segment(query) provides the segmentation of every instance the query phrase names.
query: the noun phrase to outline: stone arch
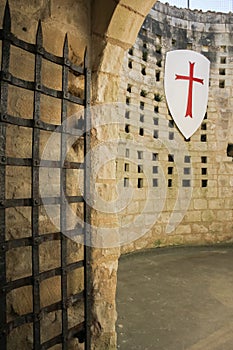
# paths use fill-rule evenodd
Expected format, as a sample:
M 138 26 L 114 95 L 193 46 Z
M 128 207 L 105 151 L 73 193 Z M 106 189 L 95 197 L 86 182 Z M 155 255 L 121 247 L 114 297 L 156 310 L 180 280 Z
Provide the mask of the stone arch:
M 92 56 L 93 78 L 93 100 L 96 102 L 108 102 L 113 101 L 117 98 L 118 84 L 118 75 L 123 58 L 124 52 L 133 45 L 140 28 L 142 25 L 145 18 L 156 1 L 157 0 L 150 0 L 143 2 L 140 0 L 119 0 L 118 2 L 114 0 L 96 0 L 92 12 Z

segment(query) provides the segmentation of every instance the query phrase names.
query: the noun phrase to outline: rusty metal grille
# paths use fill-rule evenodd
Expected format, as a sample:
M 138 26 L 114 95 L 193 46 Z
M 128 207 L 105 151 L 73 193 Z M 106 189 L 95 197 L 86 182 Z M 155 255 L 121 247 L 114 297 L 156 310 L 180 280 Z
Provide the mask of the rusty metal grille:
M 71 244 L 76 244 L 67 237 L 67 221 L 65 200 L 72 204 L 79 203 L 83 209 L 83 227 L 73 229 L 72 235 L 82 235 L 85 243 L 89 230 L 90 210 L 84 199 L 89 197 L 89 174 L 90 164 L 85 156 L 90 148 L 90 117 L 89 113 L 90 97 L 90 72 L 88 65 L 87 52 L 83 60 L 83 66 L 77 66 L 70 61 L 67 35 L 64 39 L 63 53 L 62 57 L 49 53 L 43 46 L 42 24 L 38 23 L 35 45 L 24 41 L 11 34 L 11 19 L 9 6 L 7 2 L 5 9 L 3 27 L 0 31 L 0 39 L 2 43 L 2 56 L 1 60 L 0 85 L 1 110 L 0 117 L 0 291 L 0 350 L 23 349 L 69 349 L 71 340 L 78 339 L 80 343 L 85 343 L 85 350 L 89 349 L 89 305 L 87 295 L 89 295 L 89 248 L 85 245 L 79 245 L 78 249 L 83 250 L 82 257 L 76 261 L 70 261 L 68 251 Z M 79 106 L 83 111 L 83 122 L 78 124 L 75 130 L 75 135 L 82 135 L 84 153 L 83 162 L 70 161 L 66 159 L 67 143 L 67 130 L 62 124 L 68 117 L 68 106 L 70 102 L 74 106 Z M 11 51 L 13 47 L 28 53 L 34 57 L 34 81 L 29 81 L 18 77 L 10 70 Z M 19 115 L 13 115 L 9 109 L 9 92 L 10 88 L 26 90 L 33 93 L 33 109 L 31 118 L 26 118 Z M 9 139 L 9 131 L 13 126 L 20 130 L 28 130 L 28 142 L 31 146 L 31 157 L 13 156 L 7 151 L 7 143 Z M 60 195 L 41 198 L 39 184 L 40 167 L 59 169 L 60 179 Z M 30 179 L 30 195 L 21 197 L 7 195 L 9 178 L 8 174 L 12 168 L 17 175 L 17 169 L 29 169 Z M 48 132 L 55 132 L 59 134 L 60 140 L 60 160 L 41 159 L 41 137 Z M 20 236 L 9 236 L 11 217 L 8 213 L 16 208 L 22 212 L 30 212 L 28 230 L 32 233 Z M 44 205 L 57 206 L 59 211 L 60 225 L 59 229 L 46 232 L 40 232 L 40 215 Z M 11 260 L 15 258 L 11 253 L 20 250 L 23 260 L 26 255 L 22 252 L 27 250 L 30 255 L 31 271 L 24 276 L 8 276 Z M 60 122 L 55 124 L 41 119 L 41 102 L 44 97 L 54 98 L 60 105 Z M 42 66 L 45 61 L 55 65 L 61 69 L 61 89 L 55 89 L 44 85 L 42 77 Z M 73 195 L 67 192 L 67 173 L 69 169 L 83 171 L 84 191 L 83 195 Z M 58 263 L 55 267 L 41 269 L 41 259 L 40 254 L 42 247 L 47 244 L 58 244 Z M 21 299 L 23 305 L 23 294 L 17 293 L 25 288 L 30 289 L 31 293 L 31 305 L 30 310 L 15 312 L 9 316 L 9 296 Z M 41 295 L 44 284 L 54 278 L 59 278 L 59 300 L 43 303 Z M 71 93 L 68 86 L 70 73 L 84 80 L 84 91 L 81 97 Z M 71 294 L 68 289 L 70 274 L 80 270 L 82 290 Z M 47 320 L 49 316 L 53 315 L 53 323 L 61 324 L 51 338 Z M 74 317 L 70 320 L 70 308 L 75 306 L 73 316 L 79 307 L 82 310 L 78 322 Z M 27 328 L 25 339 L 21 339 L 22 327 Z M 23 232 L 25 228 L 19 227 Z

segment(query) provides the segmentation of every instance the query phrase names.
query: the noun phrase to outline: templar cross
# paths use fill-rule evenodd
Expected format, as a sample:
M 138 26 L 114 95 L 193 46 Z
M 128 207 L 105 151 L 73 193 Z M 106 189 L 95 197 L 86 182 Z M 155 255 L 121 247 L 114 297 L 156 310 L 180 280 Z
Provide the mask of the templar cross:
M 185 76 L 176 74 L 175 80 L 189 80 L 189 84 L 188 97 L 186 113 L 185 117 L 189 117 L 188 116 L 192 118 L 192 100 L 193 86 L 193 82 L 197 82 L 202 84 L 203 86 L 204 84 L 204 79 L 202 79 L 194 77 L 194 68 L 195 62 L 193 63 L 189 62 L 189 67 L 190 69 L 189 76 Z

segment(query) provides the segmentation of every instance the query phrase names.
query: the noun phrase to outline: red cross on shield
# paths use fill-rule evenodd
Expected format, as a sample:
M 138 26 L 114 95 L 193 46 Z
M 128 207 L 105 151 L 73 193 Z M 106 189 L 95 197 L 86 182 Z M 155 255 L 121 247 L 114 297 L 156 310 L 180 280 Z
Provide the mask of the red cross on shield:
M 178 50 L 174 51 L 171 51 L 166 54 L 165 73 L 164 80 L 165 93 L 168 106 L 172 116 L 177 126 L 186 139 L 190 138 L 198 128 L 203 120 L 206 112 L 208 100 L 209 79 L 210 61 L 204 56 L 196 52 L 189 50 Z

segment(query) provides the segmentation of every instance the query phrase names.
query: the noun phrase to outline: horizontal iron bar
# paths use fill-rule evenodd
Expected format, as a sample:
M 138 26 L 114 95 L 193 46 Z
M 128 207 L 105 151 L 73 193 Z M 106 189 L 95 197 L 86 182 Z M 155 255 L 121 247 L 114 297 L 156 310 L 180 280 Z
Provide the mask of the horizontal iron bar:
M 37 128 L 41 130 L 54 132 L 61 133 L 74 136 L 83 137 L 84 135 L 82 130 L 77 128 L 68 128 L 68 131 L 62 130 L 62 125 L 58 125 L 46 123 L 40 120 L 35 121 L 31 119 L 27 119 L 19 117 L 8 115 L 10 114 L 0 114 L 0 121 L 6 124 L 11 124 L 24 127 L 33 128 Z
M 34 160 L 34 166 L 37 166 L 51 168 L 75 169 L 81 169 L 85 168 L 83 163 L 65 161 L 62 167 L 61 166 L 61 162 L 59 161 L 45 160 L 41 159 L 43 160 Z M 22 166 L 32 166 L 32 159 L 30 158 L 18 158 L 10 157 L 0 156 L 0 167 L 1 165 Z
M 59 161 L 43 160 L 43 159 L 39 161 L 39 166 L 43 167 L 54 168 L 61 168 L 61 162 Z M 62 167 L 64 169 L 83 169 L 85 164 L 76 162 L 71 162 L 65 161 Z
M 75 326 L 68 330 L 68 339 L 66 340 L 69 340 L 75 337 L 78 338 L 79 338 L 79 334 L 81 334 L 84 332 L 85 328 L 85 322 L 83 322 Z M 44 350 L 48 349 L 56 345 L 56 344 L 60 344 L 64 341 L 62 338 L 62 334 L 59 335 L 45 342 L 41 345 L 41 349 Z
M 65 92 L 47 87 L 42 84 L 38 84 L 34 82 L 25 80 L 20 78 L 18 78 L 9 73 L 6 73 L 2 71 L 0 71 L 0 80 L 6 82 L 7 82 L 12 85 L 15 86 L 29 90 L 33 91 L 37 91 L 45 95 L 56 98 L 61 99 L 80 105 L 85 105 L 85 101 L 82 99 L 67 92 Z
M 41 282 L 47 279 L 52 278 L 52 277 L 61 275 L 62 271 L 62 269 L 60 265 L 59 267 L 43 272 L 39 274 L 39 281 Z M 67 272 L 73 271 L 73 270 L 81 268 L 84 266 L 84 262 L 82 259 L 81 261 L 75 262 L 68 265 L 67 264 L 64 270 Z
M 22 158 L 6 157 L 0 157 L 0 164 L 15 166 L 27 166 L 31 167 L 32 165 L 32 159 L 30 158 Z
M 4 325 L 0 325 L 0 333 L 4 331 L 4 330 L 9 334 L 13 329 L 23 325 L 27 323 L 32 323 L 34 319 L 35 315 L 34 313 L 30 313 L 19 316 L 13 320 Z M 40 313 L 36 316 L 40 319 L 43 319 L 44 314 L 48 314 L 52 312 L 58 311 L 62 309 L 62 305 L 61 300 L 57 302 L 49 305 L 40 309 Z M 83 302 L 84 300 L 84 291 L 77 293 L 67 298 L 66 302 L 67 306 L 67 307 L 71 307 L 73 305 L 78 301 Z M 73 333 L 74 334 L 78 332 L 74 332 L 74 331 L 76 327 L 81 327 L 81 324 L 80 324 L 72 328 L 71 329 L 70 337 L 71 339 Z
M 7 323 L 4 328 L 4 324 L 3 327 L 2 330 L 6 330 L 7 334 L 9 334 L 13 329 L 21 326 L 28 323 L 32 323 L 34 318 L 34 314 L 32 313 L 31 313 L 24 315 L 20 316 L 13 320 Z
M 49 205 L 57 205 L 61 204 L 62 198 L 60 197 L 47 197 L 43 198 L 38 198 L 33 200 L 32 198 L 28 198 L 10 199 L 0 200 L 0 210 L 6 208 L 14 207 L 31 206 Z M 64 198 L 66 199 L 68 203 L 80 203 L 84 202 L 84 198 L 81 196 L 68 196 Z
M 3 29 L 0 29 L 0 40 L 4 39 L 8 41 L 13 45 L 17 47 L 33 54 L 40 54 L 44 59 L 62 66 L 63 65 L 64 65 L 68 66 L 71 71 L 75 73 L 77 73 L 81 75 L 84 75 L 84 68 L 80 66 L 78 66 L 73 63 L 68 59 L 64 60 L 63 57 L 58 56 L 50 53 L 43 48 L 44 47 L 39 47 L 35 44 L 32 44 L 24 41 L 18 38 L 13 34 L 12 33 L 8 33 L 6 34 Z
M 57 241 L 61 239 L 61 232 L 55 232 L 51 233 L 48 233 L 43 235 L 37 236 L 33 243 L 32 238 L 33 237 L 26 237 L 18 239 L 14 239 L 7 241 L 0 242 L 0 249 L 3 253 L 4 250 L 5 252 L 15 248 L 28 247 L 32 246 L 32 244 L 37 244 L 37 245 L 41 244 L 45 242 Z M 79 229 L 68 230 L 64 233 L 67 237 L 71 239 L 75 237 L 84 235 L 84 233 L 83 228 Z
M 9 199 L 1 200 L 0 203 L 0 210 L 5 208 L 16 207 L 28 206 L 32 206 L 32 199 L 30 198 L 23 198 L 21 199 Z
M 66 196 L 66 199 L 68 203 L 80 203 L 84 202 L 84 198 L 81 196 Z
M 21 247 L 30 246 L 33 244 L 41 244 L 45 242 L 52 241 L 60 240 L 61 234 L 60 232 L 53 232 L 55 233 L 50 233 L 41 235 L 37 237 L 36 238 L 33 243 L 32 238 L 33 237 L 27 237 L 19 239 L 14 239 L 6 241 L 0 243 L 0 250 L 4 251 L 8 251 L 11 249 L 19 248 Z
M 49 348 L 53 347 L 58 344 L 62 344 L 63 340 L 62 339 L 62 334 L 60 334 L 55 337 L 45 342 L 41 345 L 41 350 L 51 349 Z
M 70 329 L 69 328 L 68 335 L 68 339 L 71 339 L 75 337 L 79 339 L 79 338 L 83 336 L 83 333 L 85 333 L 85 322 L 83 322 L 75 326 Z
M 3 242 L 0 243 L 0 250 L 3 251 L 8 251 L 12 249 L 23 247 L 30 246 L 32 245 L 32 238 L 30 237 L 26 237 L 24 238 L 11 240 Z
M 2 286 L 1 287 L 0 292 L 5 292 L 9 293 L 11 291 L 22 287 L 27 286 L 32 284 L 32 277 L 34 276 L 28 276 L 30 277 L 26 277 L 19 279 L 7 282 L 7 284 Z M 41 272 L 37 278 L 39 282 L 41 282 L 47 279 L 57 276 L 61 275 L 62 271 L 62 269 L 60 265 L 59 267 L 43 272 Z M 76 269 L 82 268 L 84 266 L 84 262 L 85 261 L 81 260 L 67 265 L 66 266 L 63 270 L 67 271 L 65 272 L 70 272 Z
M 32 283 L 32 276 L 29 276 L 15 280 L 10 281 L 5 285 L 1 286 L 0 293 L 6 291 L 4 292 L 9 293 L 11 290 L 20 288 L 26 286 L 31 285 Z

